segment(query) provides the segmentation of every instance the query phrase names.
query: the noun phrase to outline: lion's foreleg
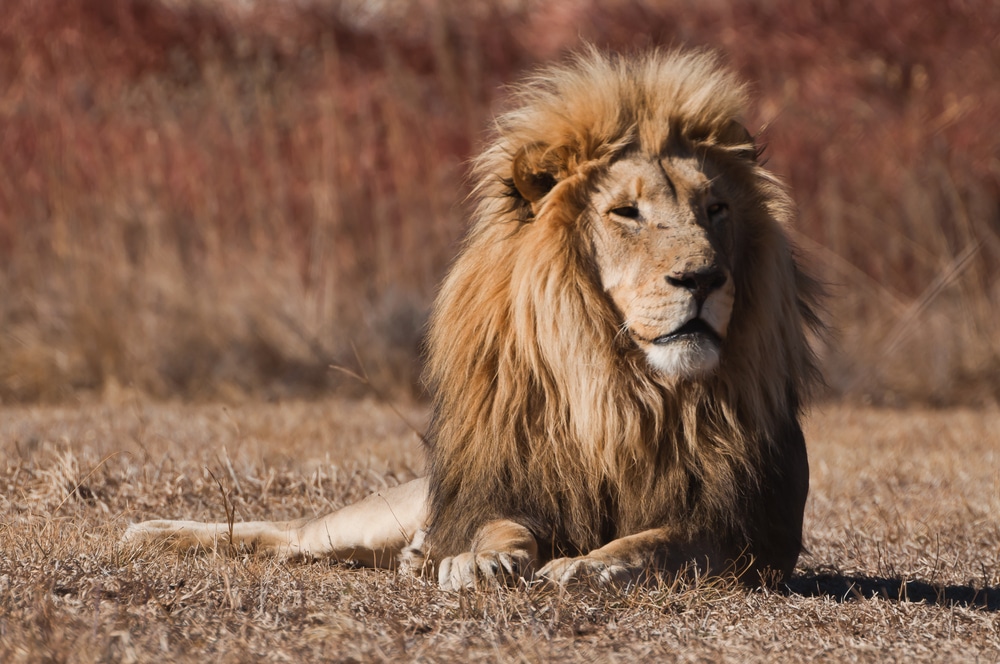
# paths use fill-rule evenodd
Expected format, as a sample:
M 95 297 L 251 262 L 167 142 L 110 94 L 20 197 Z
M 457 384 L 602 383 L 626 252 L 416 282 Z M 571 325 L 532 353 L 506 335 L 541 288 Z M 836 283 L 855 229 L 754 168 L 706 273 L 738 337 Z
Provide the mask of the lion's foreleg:
M 353 561 L 370 567 L 394 567 L 402 551 L 426 524 L 428 497 L 426 477 L 405 484 L 378 492 L 358 502 L 318 518 L 283 522 L 206 523 L 189 521 L 154 520 L 131 525 L 123 536 L 124 541 L 132 543 L 164 543 L 176 549 L 197 548 L 223 551 L 227 548 L 248 549 L 263 553 L 286 557 L 327 557 L 344 561 Z
M 527 528 L 515 522 L 507 520 L 496 520 L 488 523 L 481 527 L 474 540 L 470 551 L 441 560 L 438 566 L 438 580 L 442 589 L 451 590 L 474 587 L 481 584 L 504 583 L 509 585 L 517 583 L 520 579 L 531 580 L 537 559 L 538 542 Z
M 708 559 L 711 549 L 704 543 L 680 540 L 671 529 L 662 528 L 649 530 L 619 538 L 582 556 L 553 559 L 538 571 L 538 576 L 560 585 L 584 582 L 601 586 L 614 584 L 621 586 L 651 578 L 658 572 L 676 573 L 692 563 L 707 568 L 715 562 Z

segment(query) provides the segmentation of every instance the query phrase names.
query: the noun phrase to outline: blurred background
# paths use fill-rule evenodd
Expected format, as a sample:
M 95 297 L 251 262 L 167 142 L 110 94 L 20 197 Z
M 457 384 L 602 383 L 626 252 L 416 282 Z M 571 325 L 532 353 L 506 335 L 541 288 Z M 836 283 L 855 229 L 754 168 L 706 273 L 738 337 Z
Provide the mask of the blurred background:
M 1000 402 L 1000 4 L 993 0 L 878 0 L 871 2 L 776 0 L 476 0 L 287 0 L 3 0 L 0 22 L 0 403 L 57 402 L 134 393 L 156 398 L 209 399 L 280 398 L 365 394 L 372 388 L 329 365 L 366 372 L 374 388 L 394 399 L 421 398 L 419 345 L 434 291 L 456 250 L 468 209 L 467 160 L 481 147 L 509 84 L 531 67 L 563 56 L 585 41 L 625 51 L 653 45 L 713 47 L 753 85 L 755 99 L 747 118 L 750 131 L 760 130 L 769 166 L 790 184 L 801 211 L 794 239 L 814 273 L 828 284 L 833 341 L 819 347 L 829 384 L 828 396 L 884 404 L 974 405 Z

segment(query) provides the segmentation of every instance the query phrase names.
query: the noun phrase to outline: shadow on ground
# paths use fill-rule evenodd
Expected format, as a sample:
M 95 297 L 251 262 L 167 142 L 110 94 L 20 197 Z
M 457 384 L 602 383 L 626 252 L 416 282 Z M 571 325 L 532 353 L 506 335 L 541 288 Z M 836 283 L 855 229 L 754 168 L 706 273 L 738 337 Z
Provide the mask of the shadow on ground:
M 787 585 L 791 592 L 808 597 L 829 597 L 839 602 L 846 602 L 879 597 L 892 601 L 909 602 L 922 602 L 933 605 L 950 606 L 954 605 L 971 607 L 993 612 L 1000 611 L 1000 587 L 986 587 L 978 588 L 968 585 L 942 585 L 919 580 L 910 580 L 873 576 L 857 576 L 834 573 L 806 573 L 792 578 Z

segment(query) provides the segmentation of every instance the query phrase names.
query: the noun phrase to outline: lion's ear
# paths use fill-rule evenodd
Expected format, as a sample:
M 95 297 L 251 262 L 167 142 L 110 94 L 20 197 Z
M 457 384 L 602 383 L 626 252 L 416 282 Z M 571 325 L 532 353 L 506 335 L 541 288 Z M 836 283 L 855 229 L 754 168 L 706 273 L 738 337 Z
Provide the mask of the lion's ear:
M 740 156 L 752 161 L 756 161 L 758 152 L 753 135 L 739 122 L 733 119 L 725 128 L 721 133 L 719 138 L 723 144 L 736 148 Z
M 524 147 L 518 151 L 513 160 L 512 169 L 512 177 L 514 185 L 521 197 L 530 203 L 535 203 L 545 196 L 555 185 L 557 180 L 553 172 L 545 168 L 539 156 L 539 149 Z

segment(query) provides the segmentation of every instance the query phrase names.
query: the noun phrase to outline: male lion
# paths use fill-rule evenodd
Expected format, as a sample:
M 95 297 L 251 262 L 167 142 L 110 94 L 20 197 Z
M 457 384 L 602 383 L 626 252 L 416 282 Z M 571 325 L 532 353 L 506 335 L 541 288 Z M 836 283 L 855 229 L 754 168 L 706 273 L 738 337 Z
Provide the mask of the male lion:
M 514 109 L 499 118 L 497 137 L 475 163 L 477 207 L 467 239 L 437 298 L 428 338 L 428 376 L 435 412 L 429 433 L 429 475 L 315 520 L 229 524 L 153 521 L 131 526 L 125 535 L 130 541 L 171 540 L 178 546 L 215 546 L 228 539 L 282 555 L 329 556 L 381 567 L 430 563 L 444 589 L 539 577 L 562 584 L 578 580 L 624 583 L 675 572 L 692 562 L 705 571 L 735 571 L 747 585 L 776 581 L 790 575 L 799 554 L 808 476 L 806 449 L 798 420 L 801 398 L 818 376 L 806 331 L 819 325 L 812 311 L 816 288 L 797 268 L 784 230 L 794 210 L 781 184 L 758 163 L 754 141 L 739 122 L 745 89 L 711 54 L 656 51 L 627 59 L 590 50 L 564 65 L 541 70 L 514 93 Z

